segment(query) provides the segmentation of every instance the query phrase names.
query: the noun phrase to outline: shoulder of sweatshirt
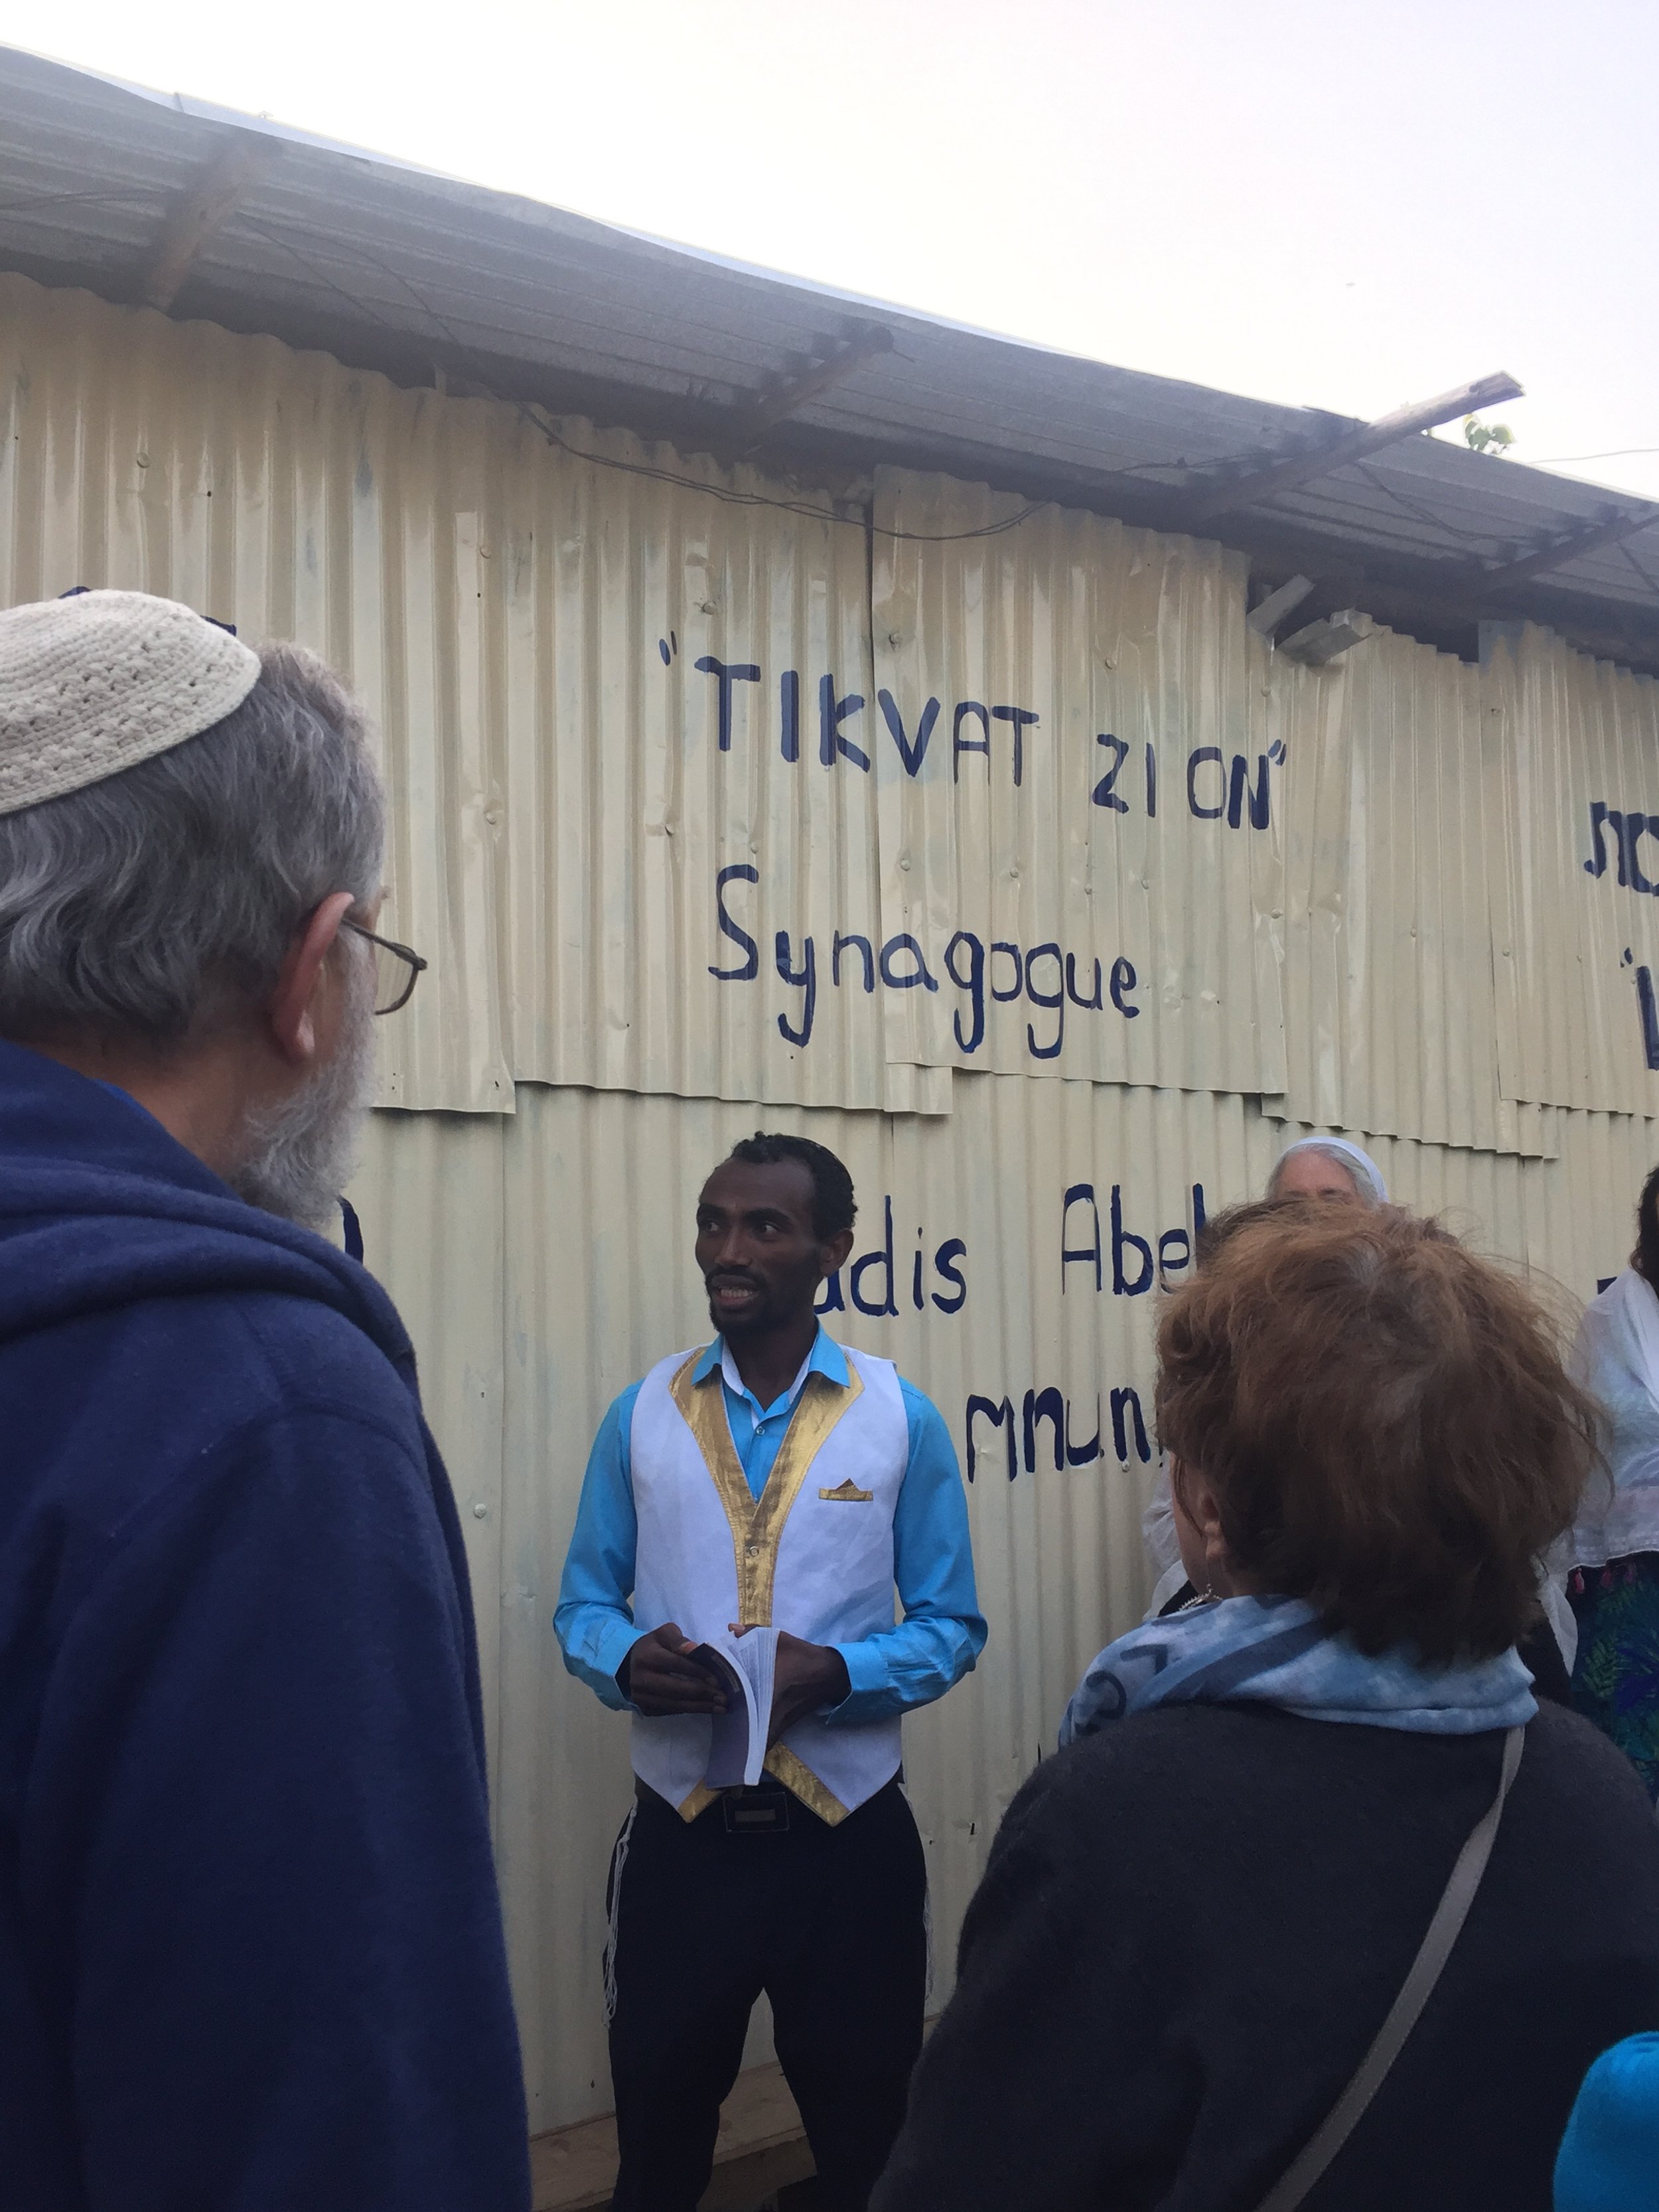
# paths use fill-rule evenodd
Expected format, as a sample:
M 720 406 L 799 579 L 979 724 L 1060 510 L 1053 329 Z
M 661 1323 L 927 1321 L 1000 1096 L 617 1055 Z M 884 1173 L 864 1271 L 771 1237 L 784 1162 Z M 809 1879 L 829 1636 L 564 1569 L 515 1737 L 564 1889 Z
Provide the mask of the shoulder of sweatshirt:
M 111 1396 L 173 1404 L 159 1435 L 198 1437 L 202 1427 L 225 1431 L 263 1413 L 278 1416 L 306 1407 L 380 1422 L 399 1435 L 415 1437 L 419 1426 L 412 1396 L 386 1352 L 347 1316 L 319 1300 L 260 1289 L 139 1298 L 104 1310 L 95 1308 L 0 1344 L 0 1407 L 52 1397 L 94 1402 Z
M 323 1304 L 281 1294 L 255 1291 L 141 1300 L 106 1312 L 91 1311 L 0 1345 L 0 1433 L 8 1437 L 8 1481 L 0 1500 L 0 1582 L 7 1555 L 20 1562 L 46 1543 L 66 1571 L 72 1553 L 106 1550 L 190 1487 L 229 1478 L 252 1462 L 279 1459 L 314 1481 L 407 1480 L 427 1489 L 427 1450 L 416 1402 L 386 1356 L 347 1318 Z
M 1439 1735 L 1307 1719 L 1263 1707 L 1242 1705 L 1176 1705 L 1131 1717 L 1044 1759 L 1010 1807 L 1005 1823 L 1010 1843 L 1022 1832 L 1068 1856 L 1074 1839 L 1082 1866 L 1108 1849 L 1119 1863 L 1139 1862 L 1150 1881 L 1186 1878 L 1195 1854 L 1350 1832 L 1361 1851 L 1375 1848 L 1400 1820 L 1468 1828 L 1489 1801 L 1498 1772 L 1498 1737 Z M 1659 1895 L 1659 1854 L 1653 1809 L 1630 1763 L 1580 1715 L 1544 1703 L 1528 1728 L 1522 1764 L 1506 1817 L 1511 1832 L 1532 1836 L 1542 1857 L 1566 1849 L 1582 1863 L 1628 1859 Z

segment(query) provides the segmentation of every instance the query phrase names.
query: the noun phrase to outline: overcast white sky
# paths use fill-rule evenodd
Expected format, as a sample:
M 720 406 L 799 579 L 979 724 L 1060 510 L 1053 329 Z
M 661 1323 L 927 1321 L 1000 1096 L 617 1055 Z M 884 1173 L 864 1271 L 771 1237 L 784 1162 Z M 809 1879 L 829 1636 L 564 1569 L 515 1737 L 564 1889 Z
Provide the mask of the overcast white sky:
M 1659 391 L 1654 228 L 1659 202 L 1659 7 L 1651 0 L 473 0 L 471 5 L 306 0 L 241 10 L 217 0 L 81 0 L 72 11 L 0 0 L 0 40 L 278 119 L 507 190 L 894 301 L 1119 363 L 1266 398 L 1370 416 L 1504 367 L 1529 396 L 1503 410 L 1528 461 L 1654 448 L 1565 470 L 1659 497 Z

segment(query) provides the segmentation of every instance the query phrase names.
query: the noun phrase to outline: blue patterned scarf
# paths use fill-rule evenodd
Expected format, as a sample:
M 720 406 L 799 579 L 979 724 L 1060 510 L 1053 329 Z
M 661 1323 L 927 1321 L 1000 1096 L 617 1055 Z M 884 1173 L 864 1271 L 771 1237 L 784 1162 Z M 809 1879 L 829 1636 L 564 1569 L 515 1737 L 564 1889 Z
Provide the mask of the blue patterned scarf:
M 1248 1596 L 1213 1601 L 1141 1626 L 1105 1649 L 1092 1662 L 1067 1707 L 1059 1735 L 1061 1747 L 1127 1715 L 1172 1702 L 1265 1704 L 1306 1718 L 1458 1735 L 1503 1729 L 1530 1721 L 1537 1711 L 1529 1674 L 1513 1648 L 1497 1656 L 1440 1667 L 1425 1666 L 1401 1647 L 1368 1658 L 1344 1635 L 1330 1631 L 1306 1601 L 1274 1596 Z

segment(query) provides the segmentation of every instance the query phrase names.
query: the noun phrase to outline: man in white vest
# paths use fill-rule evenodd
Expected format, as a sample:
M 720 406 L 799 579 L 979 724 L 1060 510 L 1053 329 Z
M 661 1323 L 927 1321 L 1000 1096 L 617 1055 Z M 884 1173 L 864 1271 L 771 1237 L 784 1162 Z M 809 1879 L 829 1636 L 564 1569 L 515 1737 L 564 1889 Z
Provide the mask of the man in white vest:
M 613 2212 L 694 2212 L 710 2176 L 720 2104 L 736 2079 L 754 2000 L 769 1996 L 777 2052 L 812 2147 L 823 2212 L 861 2212 L 896 2134 L 921 2034 L 927 1973 L 926 1875 L 921 1843 L 901 1786 L 900 1717 L 941 1696 L 974 1665 L 983 1642 L 957 1458 L 940 1413 L 885 1360 L 837 1345 L 818 1325 L 816 1293 L 849 1256 L 855 1209 L 851 1178 L 834 1154 L 805 1138 L 757 1133 L 714 1171 L 698 1200 L 696 1250 L 718 1334 L 707 1347 L 672 1353 L 611 1407 L 592 1447 L 555 1620 L 568 1667 L 613 1709 L 631 1711 L 635 1797 L 611 1858 L 605 1989 L 621 2162 Z M 753 1786 L 713 1787 L 706 1778 L 726 1693 L 698 1648 L 726 1647 L 755 1627 L 778 1631 L 764 1773 Z

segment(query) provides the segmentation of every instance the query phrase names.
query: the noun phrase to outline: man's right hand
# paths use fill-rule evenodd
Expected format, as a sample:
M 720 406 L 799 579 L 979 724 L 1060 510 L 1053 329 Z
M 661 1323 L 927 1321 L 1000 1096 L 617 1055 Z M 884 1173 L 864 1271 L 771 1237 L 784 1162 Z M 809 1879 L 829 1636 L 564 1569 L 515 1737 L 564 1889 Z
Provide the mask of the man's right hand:
M 695 1649 L 677 1624 L 670 1622 L 637 1639 L 617 1671 L 618 1686 L 636 1710 L 649 1717 L 723 1713 L 726 1709 L 726 1697 L 714 1677 L 688 1656 Z

